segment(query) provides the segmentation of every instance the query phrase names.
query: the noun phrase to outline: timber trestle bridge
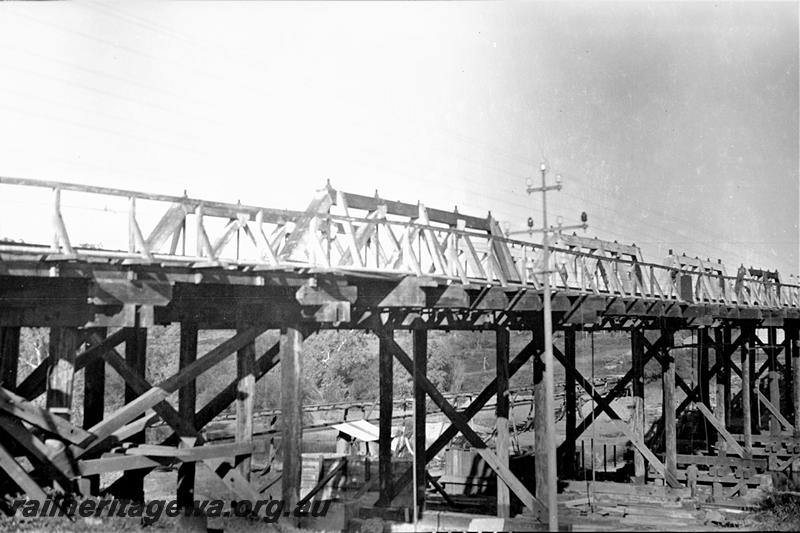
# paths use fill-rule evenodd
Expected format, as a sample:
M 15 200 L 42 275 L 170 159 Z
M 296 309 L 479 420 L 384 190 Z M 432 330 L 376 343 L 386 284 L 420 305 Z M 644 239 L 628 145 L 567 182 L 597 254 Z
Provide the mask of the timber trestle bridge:
M 633 483 L 659 482 L 674 488 L 693 482 L 710 485 L 716 498 L 732 497 L 760 484 L 764 476 L 788 470 L 800 457 L 800 287 L 772 271 L 740 268 L 729 274 L 721 263 L 673 254 L 662 264 L 646 262 L 636 246 L 560 234 L 545 265 L 541 245 L 507 238 L 496 220 L 334 190 L 330 185 L 318 192 L 304 212 L 65 183 L 1 177 L 0 211 L 17 192 L 36 198 L 24 222 L 0 226 L 0 462 L 3 493 L 44 499 L 51 489 L 84 495 L 110 493 L 122 498 L 143 498 L 143 475 L 166 464 L 179 466 L 177 499 L 191 506 L 196 465 L 211 468 L 240 500 L 264 498 L 250 478 L 252 454 L 264 447 L 253 435 L 255 382 L 274 368 L 280 368 L 281 497 L 288 502 L 299 502 L 301 472 L 303 339 L 323 329 L 367 330 L 379 337 L 379 470 L 375 507 L 388 507 L 416 479 L 416 501 L 424 508 L 427 465 L 459 432 L 498 476 L 498 513 L 508 515 L 512 493 L 535 517 L 546 517 L 544 461 L 536 461 L 535 486 L 522 483 L 508 465 L 508 379 L 544 351 L 542 289 L 545 275 L 553 290 L 553 324 L 563 342 L 552 351 L 565 372 L 566 434 L 558 448 L 560 478 L 576 477 L 576 443 L 599 414 L 607 414 L 634 448 Z M 461 410 L 426 377 L 428 336 L 430 330 L 467 330 L 496 332 L 496 377 Z M 630 369 L 604 396 L 576 369 L 577 331 L 626 331 L 630 339 Z M 395 360 L 413 377 L 416 406 L 414 448 L 422 451 L 407 471 L 392 473 L 391 432 Z M 148 327 L 179 323 L 178 372 L 155 384 L 145 380 Z M 663 397 L 658 444 L 645 440 L 644 369 L 649 360 L 660 365 Z M 22 379 L 18 379 L 21 328 L 49 327 L 49 357 Z M 198 406 L 195 380 L 230 356 L 236 357 L 237 374 L 211 401 Z M 678 419 L 690 409 L 699 413 L 710 434 L 702 450 L 683 450 L 676 428 Z M 202 429 L 231 405 L 236 405 L 236 433 L 234 443 L 204 443 Z M 676 372 L 676 335 L 692 330 L 697 340 L 689 347 L 700 378 L 694 381 Z M 496 396 L 497 442 L 491 447 L 472 428 L 469 420 Z M 125 379 L 125 405 L 108 413 L 104 407 L 106 365 Z M 426 448 L 426 397 L 447 417 L 450 426 Z M 204 354 L 198 354 L 198 330 L 235 330 L 228 339 Z M 633 394 L 633 417 L 624 423 L 611 403 L 629 387 Z M 160 420 L 172 431 L 161 443 L 144 443 L 144 429 Z M 577 386 L 593 399 L 593 416 L 576 420 Z M 545 410 L 535 409 L 536 457 L 549 453 L 542 448 Z M 519 353 L 509 353 L 511 331 L 530 331 L 530 342 Z M 269 330 L 280 330 L 279 342 L 257 354 L 255 340 Z M 73 405 L 73 383 L 77 372 L 84 372 L 83 405 Z M 535 405 L 540 404 L 542 365 L 538 363 L 534 377 Z M 412 350 L 403 350 L 394 335 L 410 330 Z M 76 215 L 75 204 L 94 207 L 91 221 Z M 110 486 L 101 486 L 101 474 L 125 472 Z M 80 426 L 70 417 L 77 409 L 82 413 Z M 177 392 L 177 407 L 167 400 Z

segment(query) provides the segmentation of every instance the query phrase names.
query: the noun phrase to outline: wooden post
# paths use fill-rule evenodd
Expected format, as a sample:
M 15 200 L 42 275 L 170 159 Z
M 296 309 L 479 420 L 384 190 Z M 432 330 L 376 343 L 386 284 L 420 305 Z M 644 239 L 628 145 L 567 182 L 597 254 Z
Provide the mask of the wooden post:
M 752 427 L 751 410 L 752 406 L 751 399 L 752 382 L 751 377 L 751 362 L 754 357 L 751 351 L 753 329 L 749 326 L 742 326 L 741 335 L 745 335 L 745 339 L 742 343 L 741 348 L 742 389 L 741 390 L 743 415 L 743 422 L 744 448 L 750 454 L 752 450 Z
M 783 367 L 784 371 L 784 385 L 782 393 L 785 398 L 785 404 L 788 408 L 789 419 L 792 420 L 793 407 L 795 398 L 793 387 L 793 339 L 792 328 L 784 322 L 784 334 L 783 345 L 784 363 Z
M 750 338 L 748 364 L 749 362 L 749 383 L 751 418 L 751 432 L 760 434 L 761 419 L 760 414 L 761 408 L 761 404 L 757 396 L 754 392 L 759 385 L 759 377 L 757 374 L 757 364 L 759 352 L 758 345 L 755 339 L 757 336 L 757 329 L 753 326 Z
M 712 386 L 711 377 L 709 370 L 709 349 L 707 339 L 707 329 L 703 327 L 698 329 L 697 334 L 697 354 L 698 370 L 697 374 L 700 387 L 700 397 L 701 401 L 709 410 L 711 409 L 710 394 Z M 708 436 L 706 444 L 707 450 L 710 451 L 714 440 L 713 435 L 715 432 L 706 418 L 703 416 L 702 421 L 704 429 L 703 435 Z
M 136 326 L 128 329 L 128 336 L 125 343 L 125 361 L 137 375 L 146 378 L 146 363 L 147 329 L 138 327 L 138 308 Z M 126 480 L 122 485 L 122 493 L 117 496 L 123 499 L 139 502 L 144 502 L 144 480 L 145 470 L 132 470 L 124 473 L 122 478 Z M 138 394 L 126 384 L 125 389 L 125 403 L 129 404 L 138 398 Z M 141 444 L 145 443 L 145 432 L 141 431 L 130 438 L 130 442 Z
M 719 420 L 722 425 L 728 427 L 727 420 L 727 413 L 725 391 L 726 393 L 725 380 L 726 368 L 729 368 L 728 361 L 725 355 L 728 345 L 722 330 L 718 327 L 714 329 L 715 343 L 715 362 L 717 369 L 715 392 L 716 396 L 716 403 L 714 411 L 715 417 Z M 726 456 L 727 444 L 724 438 L 717 432 L 716 444 L 719 456 Z
M 723 391 L 724 397 L 725 421 L 726 426 L 730 427 L 732 412 L 731 405 L 732 401 L 731 378 L 732 367 L 731 363 L 733 355 L 732 353 L 724 358 L 723 371 Z M 725 348 L 725 354 L 728 354 L 728 348 L 731 344 L 731 326 L 727 325 L 723 327 L 723 345 Z
M 577 405 L 576 382 L 574 374 L 565 370 L 565 437 L 563 457 L 561 458 L 563 476 L 572 479 L 575 474 L 575 465 L 576 439 Z M 576 331 L 574 327 L 569 327 L 564 330 L 564 355 L 568 363 L 575 369 L 576 349 Z
M 798 327 L 795 323 L 791 330 L 791 340 L 790 344 L 791 350 L 792 379 L 793 391 L 794 417 L 795 435 L 800 436 L 800 337 Z
M 302 349 L 303 335 L 299 329 L 290 327 L 281 332 L 281 406 L 283 471 L 282 476 L 282 498 L 286 507 L 291 510 L 299 500 L 301 480 L 302 462 L 301 448 L 302 442 L 302 391 L 301 386 L 302 364 Z
M 0 327 L 0 384 L 5 388 L 13 392 L 16 391 L 18 370 L 20 331 L 20 327 Z
M 426 482 L 426 395 L 425 391 L 421 386 L 420 378 L 427 376 L 427 330 L 421 329 L 412 331 L 413 341 L 413 356 L 415 368 L 414 385 L 415 413 L 414 444 L 414 454 L 416 473 L 416 501 L 418 516 L 424 509 L 425 502 Z
M 677 478 L 677 446 L 676 423 L 675 388 L 675 362 L 674 357 L 670 351 L 674 344 L 673 333 L 671 330 L 662 330 L 662 335 L 667 338 L 666 345 L 664 351 L 662 386 L 663 390 L 663 413 L 665 437 L 665 467 L 668 472 Z
M 83 424 L 83 428 L 87 429 L 93 426 L 102 420 L 104 415 L 105 375 L 105 362 L 101 357 L 97 357 L 88 362 L 84 368 Z M 107 336 L 107 328 L 94 328 L 92 331 L 96 333 L 100 339 L 104 340 Z
M 541 500 L 546 501 L 548 496 L 547 469 L 546 459 L 548 451 L 547 447 L 546 418 L 548 414 L 544 408 L 546 404 L 546 398 L 544 382 L 544 364 L 542 358 L 544 350 L 544 328 L 541 324 L 533 330 L 533 340 L 535 348 L 534 364 L 534 432 L 535 491 L 534 496 Z
M 88 430 L 103 419 L 105 403 L 105 362 L 100 356 L 87 363 L 84 369 L 83 421 L 83 428 Z M 89 492 L 93 495 L 99 495 L 100 485 L 100 475 L 88 476 Z M 103 341 L 107 336 L 107 328 L 94 328 L 93 330 Z
M 634 328 L 631 332 L 631 344 L 633 377 L 632 382 L 633 404 L 633 432 L 639 441 L 644 442 L 645 424 L 644 393 L 644 345 L 642 337 L 644 333 Z M 646 480 L 646 467 L 644 457 L 638 450 L 634 449 L 634 481 L 638 484 L 644 484 Z
M 251 341 L 237 352 L 237 377 L 236 422 L 236 442 L 251 442 L 253 438 L 253 418 L 255 391 L 255 342 Z M 251 465 L 251 454 L 236 458 L 239 470 L 246 480 L 250 481 Z M 239 327 L 238 332 L 247 329 Z
M 49 351 L 50 365 L 48 371 L 48 377 L 46 399 L 47 408 L 55 414 L 69 420 L 72 400 L 76 350 L 78 346 L 78 328 L 64 327 L 52 327 L 50 330 Z
M 181 322 L 180 327 L 179 366 L 179 372 L 197 360 L 198 327 L 196 323 L 190 322 Z M 176 498 L 179 507 L 183 509 L 192 508 L 194 504 L 194 493 L 196 468 L 194 462 L 181 463 L 178 469 L 177 491 Z M 192 380 L 178 390 L 178 409 L 180 416 L 195 428 L 196 393 L 196 380 Z
M 769 400 L 779 411 L 781 407 L 780 394 L 780 385 L 777 350 L 777 331 L 775 327 L 768 327 L 768 337 L 769 377 Z M 771 435 L 778 435 L 781 431 L 781 425 L 778 419 L 772 414 L 770 414 L 769 430 Z
M 504 327 L 499 327 L 496 331 L 496 365 L 497 387 L 496 416 L 496 429 L 497 433 L 496 444 L 496 453 L 499 461 L 504 467 L 509 467 L 509 450 L 510 446 L 509 425 L 509 409 L 510 405 L 508 393 L 509 387 L 509 357 L 510 331 Z M 510 488 L 500 480 L 498 475 L 497 488 L 497 516 L 501 518 L 510 518 Z
M 382 506 L 387 506 L 391 504 L 392 484 L 392 426 L 393 404 L 393 357 L 389 347 L 394 333 L 390 330 L 380 333 L 379 338 L 379 497 L 377 505 Z
M 19 354 L 20 327 L 0 327 L 0 385 L 13 392 L 16 392 Z M 11 478 L 0 467 L 0 482 L 5 483 Z M 13 458 L 9 454 L 10 473 L 13 473 L 18 466 Z M 2 451 L 0 451 L 0 466 L 4 466 Z

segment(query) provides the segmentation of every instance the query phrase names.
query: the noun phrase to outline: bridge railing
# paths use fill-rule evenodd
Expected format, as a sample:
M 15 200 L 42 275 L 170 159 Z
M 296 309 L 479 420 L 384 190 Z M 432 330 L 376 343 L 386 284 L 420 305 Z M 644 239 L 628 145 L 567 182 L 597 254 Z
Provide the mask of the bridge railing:
M 5 194 L 10 188 L 32 190 L 49 199 L 49 218 L 30 212 L 30 220 L 48 220 L 47 224 L 31 225 L 23 243 L 7 239 L 8 221 L 0 225 L 0 253 L 23 254 L 45 260 L 110 260 L 132 263 L 178 264 L 195 266 L 248 267 L 265 269 L 303 267 L 319 271 L 342 270 L 434 277 L 445 281 L 475 285 L 522 286 L 540 290 L 546 275 L 556 290 L 673 301 L 714 303 L 766 307 L 799 307 L 800 293 L 798 286 L 740 274 L 733 276 L 553 247 L 549 264 L 543 264 L 542 245 L 506 238 L 495 220 L 470 216 L 338 192 L 329 187 L 319 192 L 304 212 L 208 201 L 181 196 L 157 195 L 110 188 L 0 177 L 0 211 L 13 195 Z M 81 206 L 115 203 L 116 208 L 77 217 Z M 72 196 L 80 198 L 76 207 L 64 200 Z M 98 237 L 113 227 L 113 239 Z M 106 225 L 100 215 L 114 219 Z

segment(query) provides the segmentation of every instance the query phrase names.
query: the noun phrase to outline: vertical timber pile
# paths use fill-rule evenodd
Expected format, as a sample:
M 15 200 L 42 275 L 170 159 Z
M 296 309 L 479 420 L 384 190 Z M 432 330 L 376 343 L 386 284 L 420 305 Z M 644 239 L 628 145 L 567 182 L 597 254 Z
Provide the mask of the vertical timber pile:
M 125 359 L 130 368 L 140 377 L 145 378 L 146 370 L 146 359 L 147 329 L 139 327 L 139 314 L 137 308 L 135 326 L 127 329 L 127 336 L 125 344 Z M 124 482 L 120 486 L 123 493 L 119 495 L 124 499 L 140 502 L 144 502 L 144 474 L 147 470 L 126 471 L 123 475 Z M 128 404 L 136 400 L 138 394 L 126 384 L 125 389 L 125 403 Z M 130 442 L 141 444 L 145 443 L 145 432 L 143 430 L 130 438 Z
M 413 356 L 415 368 L 414 379 L 414 397 L 415 409 L 414 418 L 415 422 L 414 433 L 414 466 L 416 474 L 415 501 L 417 508 L 417 513 L 421 513 L 424 509 L 425 500 L 426 478 L 426 392 L 421 386 L 421 378 L 427 376 L 427 329 L 416 329 L 412 331 L 413 339 Z
M 72 398 L 76 351 L 78 346 L 78 329 L 70 327 L 51 327 L 49 343 L 49 362 L 46 399 L 47 408 L 54 414 L 69 420 L 72 402 Z
M 253 419 L 255 388 L 255 341 L 251 341 L 237 352 L 237 380 L 236 413 L 236 443 L 248 443 L 253 441 Z M 250 481 L 251 465 L 251 454 L 235 458 L 240 472 L 246 480 Z M 237 330 L 238 334 L 248 328 L 240 326 Z
M 198 327 L 196 323 L 190 322 L 180 322 L 179 372 L 196 361 L 197 357 Z M 196 469 L 194 462 L 185 462 L 180 465 L 178 469 L 177 494 L 177 502 L 179 507 L 184 509 L 191 508 L 194 503 L 194 490 Z M 178 407 L 180 416 L 191 426 L 195 428 L 196 390 L 196 380 L 192 380 L 179 390 Z
M 390 330 L 382 332 L 379 336 L 379 493 L 378 506 L 387 506 L 391 503 L 392 485 L 392 454 L 391 443 L 392 439 L 393 391 L 393 356 L 389 347 L 393 334 Z
M 631 342 L 633 377 L 632 383 L 633 403 L 633 432 L 639 442 L 644 442 L 645 422 L 644 395 L 644 345 L 642 337 L 645 333 L 634 328 L 631 332 Z M 634 450 L 634 479 L 636 484 L 644 484 L 646 480 L 646 469 L 644 457 L 638 450 Z
M 10 391 L 15 391 L 17 383 L 18 363 L 19 357 L 20 335 L 21 328 L 17 327 L 0 327 L 0 385 Z
M 286 508 L 293 508 L 299 500 L 302 464 L 301 459 L 302 429 L 302 395 L 301 384 L 302 362 L 302 348 L 303 336 L 300 329 L 290 327 L 281 332 L 281 393 L 282 449 L 283 464 L 282 481 L 282 497 Z
M 714 348 L 715 364 L 717 368 L 715 392 L 716 396 L 716 403 L 714 411 L 715 416 L 723 426 L 728 427 L 728 408 L 726 404 L 726 377 L 729 377 L 728 364 L 728 358 L 725 356 L 729 342 L 729 334 L 727 340 L 722 329 L 715 328 Z M 716 444 L 720 456 L 727 456 L 727 443 L 721 434 L 717 433 Z
M 751 397 L 752 384 L 751 371 L 751 363 L 754 358 L 752 347 L 754 329 L 748 325 L 743 325 L 740 334 L 744 336 L 741 348 L 741 367 L 742 375 L 741 380 L 742 418 L 744 442 L 745 449 L 748 453 L 752 453 L 752 421 L 751 410 L 752 406 Z
M 573 372 L 565 372 L 565 420 L 566 425 L 565 434 L 565 439 L 561 463 L 563 476 L 570 479 L 574 477 L 575 473 L 576 421 L 577 400 L 576 395 L 576 381 Z M 574 327 L 569 327 L 564 329 L 564 356 L 571 368 L 575 368 L 576 350 L 576 332 Z
M 79 334 L 77 328 L 71 327 L 51 327 L 49 341 L 49 360 L 46 396 L 46 407 L 54 415 L 70 420 L 71 413 L 76 353 L 79 346 Z M 57 440 L 53 439 L 45 442 L 50 445 L 55 445 L 57 450 L 65 445 Z M 69 487 L 60 487 L 65 490 Z
M 698 368 L 697 373 L 698 383 L 700 387 L 700 397 L 701 401 L 710 412 L 711 410 L 710 394 L 712 387 L 712 377 L 709 371 L 709 348 L 707 327 L 700 327 L 697 332 L 697 358 Z M 706 440 L 706 445 L 707 451 L 711 452 L 713 443 L 712 434 L 713 430 L 708 420 L 702 416 L 703 430 L 703 435 Z
M 783 330 L 783 353 L 784 357 L 783 372 L 783 388 L 782 393 L 787 412 L 791 415 L 787 418 L 791 421 L 795 415 L 794 406 L 795 396 L 793 388 L 793 346 L 794 342 L 791 321 L 785 320 Z
M 786 336 L 791 339 L 788 343 L 791 353 L 792 379 L 793 404 L 794 410 L 794 430 L 795 436 L 800 436 L 800 330 L 797 323 L 793 322 Z
M 105 361 L 102 357 L 98 357 L 87 363 L 84 370 L 83 422 L 83 428 L 88 430 L 104 418 L 105 396 Z M 99 495 L 100 485 L 100 475 L 88 476 L 88 492 L 93 495 Z M 101 343 L 107 336 L 107 328 L 94 328 L 88 331 L 96 333 Z
M 666 339 L 666 345 L 664 350 L 662 386 L 663 392 L 663 408 L 665 455 L 665 470 L 674 477 L 677 477 L 677 446 L 675 392 L 675 360 L 672 351 L 674 343 L 674 332 L 670 329 L 663 329 L 662 334 Z
M 20 327 L 0 327 L 0 386 L 11 391 L 16 391 L 17 383 L 19 353 Z M 8 476 L 4 471 L 0 470 L 0 481 L 5 481 Z M 0 442 L 0 458 L 6 455 Z
M 780 410 L 781 406 L 780 395 L 780 375 L 778 367 L 777 338 L 777 331 L 776 327 L 768 327 L 768 348 L 767 352 L 769 369 L 769 400 L 776 409 Z M 769 430 L 771 435 L 776 435 L 780 433 L 781 427 L 779 420 L 770 412 Z
M 501 464 L 507 467 L 509 466 L 509 449 L 510 445 L 509 428 L 509 399 L 508 395 L 509 369 L 509 355 L 510 333 L 507 328 L 501 327 L 496 330 L 496 364 L 497 386 L 496 421 L 496 453 Z M 498 478 L 497 487 L 497 516 L 501 518 L 510 518 L 510 491 L 507 485 Z

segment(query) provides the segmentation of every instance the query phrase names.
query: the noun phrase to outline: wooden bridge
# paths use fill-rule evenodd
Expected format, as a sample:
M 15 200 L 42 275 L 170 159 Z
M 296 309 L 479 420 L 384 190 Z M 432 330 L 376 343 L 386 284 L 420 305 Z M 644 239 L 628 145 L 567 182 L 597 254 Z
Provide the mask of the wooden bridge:
M 800 455 L 800 286 L 770 271 L 740 268 L 730 275 L 722 263 L 671 254 L 664 263 L 646 262 L 636 246 L 560 234 L 546 265 L 540 245 L 507 238 L 494 219 L 338 191 L 329 186 L 318 192 L 304 212 L 80 185 L 0 177 L 0 210 L 18 190 L 41 198 L 50 208 L 32 209 L 18 227 L 0 227 L 0 467 L 7 473 L 3 491 L 44 499 L 46 486 L 86 495 L 104 492 L 131 499 L 143 498 L 142 481 L 147 472 L 166 463 L 180 462 L 178 499 L 190 506 L 196 465 L 212 469 L 241 500 L 263 498 L 250 479 L 250 456 L 263 445 L 253 438 L 254 382 L 279 365 L 281 370 L 282 497 L 289 502 L 299 501 L 303 340 L 322 328 L 369 330 L 379 337 L 380 401 L 380 470 L 377 506 L 387 507 L 414 478 L 418 501 L 425 503 L 426 464 L 460 432 L 499 477 L 498 513 L 509 513 L 510 491 L 539 518 L 546 512 L 544 461 L 536 461 L 536 487 L 525 486 L 508 467 L 508 380 L 532 358 L 538 359 L 544 347 L 541 289 L 546 275 L 553 289 L 553 324 L 564 333 L 563 349 L 554 346 L 555 359 L 566 369 L 567 436 L 556 452 L 563 458 L 575 457 L 575 443 L 594 418 L 576 421 L 576 385 L 581 387 L 597 402 L 593 412 L 619 419 L 610 402 L 631 385 L 635 403 L 633 422 L 617 424 L 635 448 L 635 482 L 661 479 L 672 488 L 684 484 L 692 464 L 719 497 L 745 492 L 763 474 L 788 469 Z M 428 330 L 482 330 L 496 333 L 497 377 L 460 412 L 426 377 Z M 415 466 L 397 479 L 391 475 L 391 429 L 394 359 L 412 375 L 417 403 L 415 449 L 425 449 L 425 397 L 429 397 L 450 420 L 451 426 L 417 458 Z M 630 334 L 631 368 L 604 397 L 575 367 L 576 331 L 619 330 Z M 145 381 L 148 326 L 180 323 L 179 372 L 157 384 Z M 652 358 L 663 367 L 663 438 L 657 447 L 644 441 L 644 366 Z M 23 380 L 17 379 L 21 327 L 50 327 L 50 357 Z M 680 454 L 675 422 L 690 406 L 701 413 L 713 436 L 703 454 Z M 207 404 L 196 406 L 195 379 L 235 353 L 238 375 Z M 701 380 L 692 385 L 675 371 L 675 333 L 691 329 L 698 335 L 693 348 Z M 236 443 L 204 444 L 200 430 L 232 403 L 237 407 Z M 498 443 L 494 450 L 470 428 L 469 419 L 497 395 Z M 126 380 L 125 405 L 112 413 L 103 413 L 106 364 Z M 196 337 L 201 329 L 237 330 L 229 339 L 198 358 Z M 86 375 L 81 427 L 72 422 L 74 375 L 81 370 Z M 144 444 L 143 429 L 160 418 L 174 433 L 160 444 Z M 508 353 L 510 330 L 530 331 L 531 342 L 517 354 Z M 279 342 L 257 355 L 254 341 L 268 330 L 281 330 Z M 396 330 L 411 330 L 414 348 L 408 354 L 393 338 Z M 99 473 L 125 471 L 111 487 L 100 487 Z M 91 221 L 76 216 L 72 204 L 96 207 Z M 537 409 L 537 443 L 543 440 L 545 409 Z M 573 460 L 560 460 L 562 478 L 574 476 Z M 534 382 L 538 403 L 543 367 L 538 363 Z M 764 422 L 754 415 L 760 405 L 770 414 Z M 101 245 L 115 227 L 117 243 Z M 177 391 L 178 409 L 165 400 Z M 104 222 L 107 213 L 117 213 L 116 223 Z M 537 445 L 537 458 L 550 453 Z M 15 237 L 22 228 L 33 237 Z

